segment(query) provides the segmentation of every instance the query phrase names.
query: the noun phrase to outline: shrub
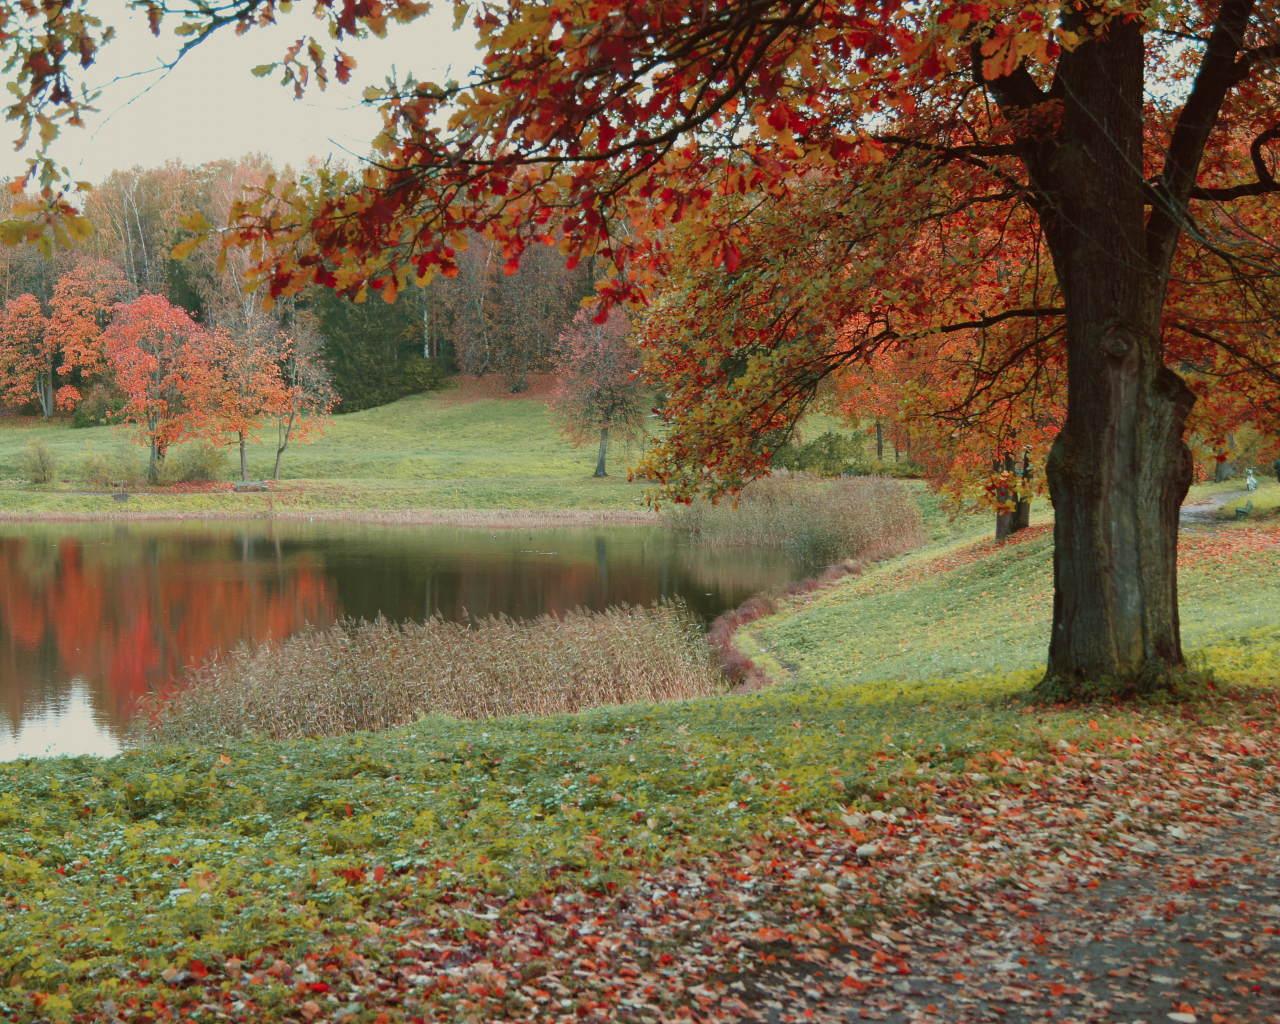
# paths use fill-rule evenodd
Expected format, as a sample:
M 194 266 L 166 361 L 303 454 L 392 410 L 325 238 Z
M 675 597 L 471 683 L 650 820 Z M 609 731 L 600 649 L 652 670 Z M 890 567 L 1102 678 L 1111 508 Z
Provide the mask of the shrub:
M 398 362 L 396 376 L 398 384 L 398 392 L 400 396 L 438 390 L 443 387 L 447 379 L 445 370 L 441 363 L 429 360 L 415 353 L 402 357 Z
M 57 466 L 57 456 L 44 439 L 34 439 L 29 442 L 20 456 L 20 464 L 24 477 L 33 484 L 41 484 L 53 482 L 56 478 Z
M 120 396 L 113 396 L 109 390 L 99 383 L 93 387 L 85 398 L 77 404 L 73 413 L 72 428 L 85 428 L 103 425 L 110 422 L 113 415 L 121 411 L 126 401 Z
M 177 451 L 170 451 L 160 463 L 158 472 L 160 484 L 167 485 L 178 483 L 204 483 L 224 478 L 227 474 L 227 453 L 225 448 L 211 444 L 190 444 Z
M 692 533 L 708 544 L 728 546 L 744 545 L 782 547 L 797 561 L 810 565 L 831 564 L 846 558 L 862 557 L 879 548 L 896 554 L 926 542 L 918 506 L 900 483 L 876 477 L 851 477 L 829 481 L 785 471 L 748 485 L 741 494 L 737 509 L 727 500 L 714 505 L 704 500 L 666 510 L 666 519 L 672 527 Z
M 101 452 L 91 447 L 87 451 L 80 465 L 79 477 L 87 482 L 100 486 L 109 486 L 116 483 L 122 483 L 127 486 L 133 486 L 141 482 L 144 476 L 144 469 L 138 452 L 133 448 L 122 445 L 115 451 Z
M 183 688 L 136 720 L 145 740 L 203 743 L 253 734 L 290 738 L 384 729 L 438 713 L 469 719 L 573 712 L 595 706 L 683 699 L 714 694 L 722 689 L 698 624 L 681 606 L 668 604 L 655 608 L 612 608 L 604 612 L 575 611 L 560 618 L 545 615 L 531 622 L 491 618 L 466 625 L 432 618 L 425 623 L 345 622 L 327 631 L 309 630 L 284 641 L 267 643 L 253 651 L 244 644 L 227 657 L 188 673 Z
M 851 469 L 857 472 L 865 472 L 868 462 L 865 443 L 854 438 L 828 431 L 799 447 L 791 441 L 777 450 L 772 461 L 773 466 L 791 471 L 800 471 L 827 477 L 836 476 Z

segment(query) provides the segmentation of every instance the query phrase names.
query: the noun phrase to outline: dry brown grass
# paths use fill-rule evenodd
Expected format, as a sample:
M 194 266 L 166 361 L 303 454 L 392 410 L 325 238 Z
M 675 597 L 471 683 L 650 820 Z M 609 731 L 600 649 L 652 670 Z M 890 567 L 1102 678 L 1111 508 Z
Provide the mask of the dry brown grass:
M 859 477 L 826 480 L 803 473 L 780 472 L 745 487 L 736 508 L 727 500 L 715 505 L 702 501 L 664 511 L 671 526 L 694 533 L 702 542 L 715 545 L 781 547 L 799 561 L 812 565 L 829 565 L 876 550 L 899 553 L 927 542 L 917 504 L 899 482 L 879 477 Z
M 612 608 L 604 612 L 575 611 L 560 618 L 546 615 L 530 622 L 492 618 L 466 625 L 433 619 L 426 623 L 348 622 L 327 631 L 313 630 L 251 650 L 244 646 L 190 674 L 175 694 L 144 709 L 135 721 L 139 741 L 206 743 L 255 734 L 280 739 L 386 729 L 435 713 L 471 719 L 568 713 L 595 706 L 687 699 L 724 691 L 698 623 L 681 607 L 669 604 L 654 608 Z

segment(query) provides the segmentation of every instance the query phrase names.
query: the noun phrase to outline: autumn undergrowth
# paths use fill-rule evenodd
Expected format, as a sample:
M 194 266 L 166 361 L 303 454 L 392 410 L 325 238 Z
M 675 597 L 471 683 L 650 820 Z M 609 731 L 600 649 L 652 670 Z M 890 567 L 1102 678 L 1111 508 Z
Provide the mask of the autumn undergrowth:
M 664 520 L 673 528 L 693 534 L 701 543 L 717 546 L 783 547 L 796 562 L 812 565 L 832 564 L 878 547 L 901 552 L 926 542 L 919 509 L 906 487 L 885 478 L 861 477 L 826 480 L 806 474 L 778 471 L 772 476 L 748 485 L 735 503 L 726 499 L 716 504 L 703 500 L 663 508 Z
M 680 605 L 667 603 L 653 608 L 613 608 L 600 612 L 578 610 L 559 617 L 546 615 L 529 622 L 500 617 L 463 624 L 432 618 L 425 623 L 345 622 L 327 630 L 308 629 L 285 640 L 239 649 L 192 672 L 169 697 L 149 704 L 135 720 L 135 737 L 144 743 L 177 742 L 204 744 L 255 735 L 286 739 L 382 730 L 435 714 L 462 719 L 555 715 L 603 705 L 650 703 L 715 695 L 723 689 L 697 620 Z
M 1275 778 L 1275 752 L 1251 738 L 1278 726 L 1273 692 L 1221 696 L 1186 710 L 1136 707 L 1049 709 L 945 694 L 868 702 L 860 687 L 795 685 L 758 694 L 475 723 L 435 715 L 399 730 L 326 739 L 243 740 L 216 747 L 162 746 L 103 760 L 88 757 L 6 764 L 0 804 L 0 1011 L 18 1020 L 100 1018 L 126 1008 L 162 1020 L 212 1019 L 211 1007 L 236 1020 L 271 1021 L 336 1013 L 340 991 L 352 1022 L 372 1021 L 394 1004 L 406 1016 L 453 1020 L 456 998 L 493 998 L 485 1019 L 533 1018 L 533 995 L 434 970 L 430 987 L 380 991 L 378 977 L 394 977 L 412 935 L 498 970 L 509 958 L 519 981 L 591 954 L 573 934 L 547 940 L 547 949 L 504 945 L 503 932 L 530 910 L 555 936 L 590 904 L 612 899 L 667 868 L 693 871 L 715 886 L 756 878 L 772 847 L 776 866 L 816 839 L 871 841 L 903 817 L 950 811 L 953 792 L 986 805 L 1022 793 L 1062 791 L 1061 781 L 1099 764 L 1140 767 L 1209 730 L 1220 753 L 1224 745 Z M 778 909 L 784 937 L 798 914 L 837 935 L 899 910 L 901 872 L 868 866 L 844 879 L 796 876 L 788 885 L 796 906 Z M 634 953 L 637 972 L 669 962 L 682 941 L 703 942 L 693 927 Z M 744 970 L 763 955 L 739 943 Z M 1125 803 L 1131 817 L 1154 813 Z M 750 929 L 776 925 L 760 916 Z

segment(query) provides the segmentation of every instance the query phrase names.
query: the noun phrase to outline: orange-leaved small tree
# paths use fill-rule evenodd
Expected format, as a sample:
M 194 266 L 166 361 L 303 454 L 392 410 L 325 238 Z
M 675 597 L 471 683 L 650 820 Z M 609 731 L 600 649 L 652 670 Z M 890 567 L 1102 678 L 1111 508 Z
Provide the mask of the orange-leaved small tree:
M 59 349 L 49 330 L 49 322 L 38 299 L 27 292 L 7 302 L 0 323 L 0 377 L 7 395 L 21 403 L 35 398 L 46 421 L 51 418 L 56 407 L 64 403 L 67 397 L 55 391 Z
M 135 294 L 120 267 L 107 260 L 86 257 L 78 261 L 71 270 L 60 277 L 54 289 L 48 335 L 50 346 L 61 352 L 62 364 L 57 370 L 64 375 L 78 369 L 82 383 L 100 374 L 107 368 L 102 334 L 110 322 L 115 305 L 130 298 Z M 67 384 L 58 393 L 68 408 L 81 399 L 80 390 Z
M 629 339 L 631 329 L 627 316 L 615 306 L 603 324 L 595 324 L 592 310 L 581 310 L 560 337 L 561 350 L 557 363 L 559 378 L 550 406 L 566 437 L 578 447 L 599 440 L 599 453 L 594 477 L 605 477 L 609 433 L 629 439 L 641 436 L 646 410 L 643 382 L 639 374 L 639 358 Z
M 273 479 L 278 480 L 283 455 L 290 442 L 307 443 L 312 437 L 321 433 L 331 411 L 339 400 L 323 358 L 323 343 L 315 315 L 308 313 L 295 314 L 292 329 L 277 331 L 274 336 L 274 356 L 281 384 L 277 402 L 269 412 L 277 425 L 277 447 Z
M 147 294 L 131 302 L 117 304 L 115 318 L 105 334 L 106 355 L 127 400 L 122 412 L 126 421 L 139 424 L 139 440 L 149 446 L 149 481 L 158 481 L 158 466 L 169 446 L 202 433 L 216 415 L 210 369 L 203 332 L 185 311 L 160 296 Z
M 217 432 L 228 431 L 235 435 L 238 442 L 242 482 L 248 479 L 246 446 L 265 419 L 286 401 L 285 388 L 275 356 L 277 326 L 271 318 L 257 313 L 238 323 L 231 329 L 219 326 L 204 334 L 202 340 L 213 393 L 213 411 L 218 423 L 211 425 Z

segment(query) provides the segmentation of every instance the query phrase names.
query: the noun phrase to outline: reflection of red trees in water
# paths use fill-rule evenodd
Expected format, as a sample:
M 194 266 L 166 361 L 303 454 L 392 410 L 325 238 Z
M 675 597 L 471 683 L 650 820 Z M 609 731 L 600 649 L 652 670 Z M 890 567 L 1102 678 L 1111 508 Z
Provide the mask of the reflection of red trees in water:
M 327 626 L 337 614 L 333 587 L 309 557 L 253 559 L 221 544 L 210 544 L 210 536 L 171 537 L 123 535 L 86 545 L 77 536 L 57 534 L 39 538 L 0 538 L 0 697 L 13 730 L 39 705 L 68 693 L 72 679 L 81 678 L 88 685 L 95 708 L 113 724 L 123 725 L 138 697 L 181 676 L 184 668 L 236 643 L 290 635 L 309 623 Z

